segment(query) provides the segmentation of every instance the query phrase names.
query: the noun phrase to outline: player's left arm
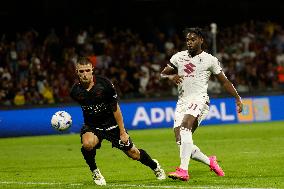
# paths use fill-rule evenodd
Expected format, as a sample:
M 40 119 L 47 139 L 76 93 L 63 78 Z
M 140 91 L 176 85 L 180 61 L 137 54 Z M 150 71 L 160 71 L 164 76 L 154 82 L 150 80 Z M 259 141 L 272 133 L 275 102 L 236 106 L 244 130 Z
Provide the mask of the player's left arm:
M 124 125 L 123 117 L 122 114 L 118 101 L 118 96 L 114 86 L 109 80 L 106 80 L 107 88 L 107 101 L 110 105 L 112 109 L 114 117 L 118 125 L 120 132 L 120 138 L 123 143 L 127 143 L 129 138 L 129 136 L 126 131 Z
M 241 98 L 237 92 L 237 91 L 233 85 L 227 78 L 223 72 L 222 70 L 220 73 L 215 75 L 215 76 L 222 85 L 226 91 L 232 95 L 234 98 L 235 96 L 237 108 L 238 113 L 241 113 L 243 109 L 243 104 Z
M 120 138 L 123 143 L 127 143 L 129 138 L 129 136 L 126 131 L 124 125 L 124 123 L 122 113 L 119 105 L 117 102 L 116 106 L 116 110 L 114 111 L 113 112 L 114 116 L 120 130 Z

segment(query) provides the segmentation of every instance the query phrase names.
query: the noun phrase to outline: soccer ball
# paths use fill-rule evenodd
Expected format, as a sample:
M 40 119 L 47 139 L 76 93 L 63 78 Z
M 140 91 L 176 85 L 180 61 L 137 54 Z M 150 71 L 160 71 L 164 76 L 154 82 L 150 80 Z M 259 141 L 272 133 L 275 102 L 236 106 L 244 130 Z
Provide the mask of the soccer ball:
M 52 127 L 56 129 L 56 130 L 63 131 L 64 131 L 71 127 L 72 123 L 72 118 L 70 114 L 68 112 L 64 111 L 57 111 L 52 117 L 51 119 L 51 123 Z

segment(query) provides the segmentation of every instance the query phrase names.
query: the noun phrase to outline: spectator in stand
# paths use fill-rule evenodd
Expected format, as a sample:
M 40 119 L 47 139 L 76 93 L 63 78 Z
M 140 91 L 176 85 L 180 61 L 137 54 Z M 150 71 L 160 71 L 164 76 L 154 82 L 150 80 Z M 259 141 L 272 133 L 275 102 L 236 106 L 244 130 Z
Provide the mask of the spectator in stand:
M 283 91 L 284 87 L 284 62 L 281 62 L 277 67 L 278 81 L 280 85 L 280 86 L 282 89 Z
M 74 65 L 79 55 L 97 55 L 96 72 L 110 78 L 116 86 L 125 80 L 124 76 L 120 77 L 121 73 L 127 72 L 126 79 L 133 88 L 127 93 L 120 94 L 122 99 L 129 97 L 146 97 L 152 94 L 157 94 L 174 96 L 176 92 L 173 87 L 171 92 L 168 82 L 159 82 L 157 76 L 157 68 L 165 66 L 165 62 L 175 53 L 183 49 L 184 45 L 179 34 L 173 30 L 166 32 L 155 30 L 153 35 L 147 34 L 141 35 L 128 29 L 124 30 L 115 28 L 107 31 L 97 31 L 91 26 L 87 28 L 72 28 L 65 26 L 61 34 L 57 28 L 52 28 L 47 35 L 32 29 L 22 32 L 15 32 L 14 39 L 10 33 L 8 38 L 4 33 L 0 45 L 0 65 L 5 71 L 0 76 L 1 105 L 12 105 L 16 94 L 17 82 L 35 79 L 38 87 L 27 85 L 21 85 L 28 104 L 42 104 L 41 96 L 43 80 L 48 81 L 48 85 L 54 87 L 54 102 L 70 102 L 65 93 L 65 88 L 74 82 Z M 278 91 L 278 84 L 284 87 L 283 65 L 279 62 L 283 62 L 284 36 L 284 30 L 279 23 L 250 21 L 230 27 L 220 27 L 217 36 L 217 46 L 219 51 L 216 56 L 222 61 L 223 67 L 229 79 L 233 81 L 236 87 L 247 85 L 250 91 Z M 60 72 L 65 80 L 60 80 L 58 86 L 54 85 Z M 7 81 L 2 79 L 3 75 L 12 79 Z M 245 82 L 238 78 L 244 78 Z M 117 88 L 118 94 L 121 90 Z
M 25 98 L 24 91 L 20 90 L 19 89 L 16 93 L 15 97 L 14 98 L 14 105 L 19 106 L 21 106 L 25 104 Z

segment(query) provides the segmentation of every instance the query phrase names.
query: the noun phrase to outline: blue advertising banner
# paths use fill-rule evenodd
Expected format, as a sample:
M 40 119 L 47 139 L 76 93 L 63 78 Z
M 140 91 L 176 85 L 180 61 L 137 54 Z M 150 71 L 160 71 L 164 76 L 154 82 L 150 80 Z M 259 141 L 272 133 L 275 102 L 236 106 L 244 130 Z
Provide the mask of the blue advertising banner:
M 62 133 L 52 128 L 50 122 L 51 117 L 56 111 L 65 110 L 71 114 L 73 122 L 72 127 L 67 131 L 62 132 L 64 133 L 78 133 L 83 123 L 83 119 L 81 109 L 79 106 L 65 106 L 67 107 L 45 108 L 26 109 L 16 110 L 0 110 L 0 137 L 22 136 L 55 134 Z M 268 96 L 266 97 L 259 97 L 243 98 L 244 110 L 240 115 L 236 111 L 235 102 L 233 98 L 225 98 L 211 99 L 210 108 L 209 112 L 206 118 L 202 123 L 202 125 L 218 124 L 232 123 L 265 121 L 284 120 L 284 112 L 281 110 L 284 105 L 284 96 Z M 147 102 L 125 103 L 120 104 L 124 119 L 126 129 L 140 129 L 157 128 L 172 127 L 174 119 L 174 114 L 176 102 L 174 101 L 160 101 L 156 102 Z

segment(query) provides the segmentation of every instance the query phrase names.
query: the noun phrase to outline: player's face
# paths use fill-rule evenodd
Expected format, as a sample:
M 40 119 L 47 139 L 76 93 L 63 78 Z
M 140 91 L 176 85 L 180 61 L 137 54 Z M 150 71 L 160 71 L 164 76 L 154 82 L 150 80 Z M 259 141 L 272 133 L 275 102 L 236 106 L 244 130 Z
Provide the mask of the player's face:
M 189 52 L 196 52 L 200 50 L 201 50 L 201 46 L 203 42 L 203 39 L 196 34 L 194 33 L 188 33 L 186 37 L 186 42 L 188 49 Z
M 76 66 L 76 70 L 80 80 L 80 82 L 86 83 L 90 83 L 93 79 L 93 73 L 92 75 L 93 71 L 92 72 L 93 67 L 92 64 L 83 65 L 79 64 Z

